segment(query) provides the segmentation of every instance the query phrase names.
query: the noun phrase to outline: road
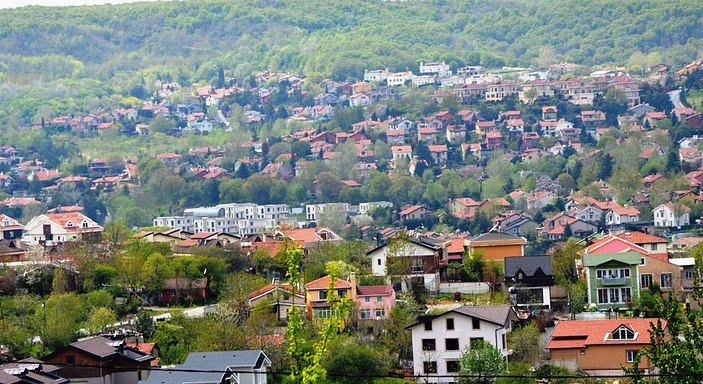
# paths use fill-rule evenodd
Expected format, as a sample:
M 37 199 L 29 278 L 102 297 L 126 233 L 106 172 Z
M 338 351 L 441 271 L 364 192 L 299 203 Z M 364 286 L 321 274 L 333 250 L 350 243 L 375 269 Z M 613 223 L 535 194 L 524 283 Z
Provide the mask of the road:
M 684 108 L 684 106 L 680 99 L 681 90 L 679 89 L 668 92 L 672 105 L 673 104 L 674 108 Z

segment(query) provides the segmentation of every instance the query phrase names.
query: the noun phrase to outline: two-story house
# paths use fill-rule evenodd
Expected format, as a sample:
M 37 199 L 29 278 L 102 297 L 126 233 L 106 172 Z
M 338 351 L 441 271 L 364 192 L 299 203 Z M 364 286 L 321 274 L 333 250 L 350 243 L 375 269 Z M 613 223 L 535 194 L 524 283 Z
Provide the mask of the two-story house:
M 588 301 L 600 309 L 629 309 L 638 298 L 639 286 L 637 279 L 638 274 L 637 267 L 642 263 L 642 254 L 634 251 L 620 253 L 606 253 L 602 254 L 584 253 L 581 258 L 581 262 L 584 269 L 588 290 Z
M 305 284 L 306 306 L 306 313 L 309 320 L 316 320 L 325 319 L 334 316 L 332 305 L 328 300 L 328 292 L 330 288 L 336 291 L 339 298 L 349 298 L 352 302 L 356 301 L 356 287 L 355 274 L 352 273 L 349 281 L 338 279 L 331 284 L 331 280 L 329 276 L 324 276 Z
M 504 268 L 505 282 L 508 287 L 508 291 L 513 297 L 513 302 L 519 306 L 529 306 L 533 305 L 549 307 L 551 302 L 550 287 L 555 284 L 553 272 L 551 256 L 529 256 L 525 257 L 506 257 L 504 260 Z
M 686 206 L 679 203 L 674 203 L 670 202 L 657 206 L 653 211 L 654 225 L 658 227 L 676 227 L 685 226 L 690 224 L 690 213 L 691 209 Z
M 396 296 L 395 291 L 391 285 L 373 285 L 369 286 L 356 286 L 356 293 L 359 319 L 388 319 L 391 310 L 395 304 Z
M 500 351 L 503 356 L 508 357 L 507 335 L 512 329 L 512 321 L 517 321 L 517 316 L 510 306 L 463 306 L 439 315 L 421 318 L 419 322 L 408 327 L 412 333 L 413 368 L 415 376 L 428 383 L 452 383 L 457 380 L 449 375 L 459 372 L 459 360 L 462 352 L 478 339 L 489 343 Z
M 467 249 L 470 255 L 478 252 L 482 253 L 484 261 L 493 260 L 502 262 L 506 257 L 519 256 L 524 256 L 524 247 L 527 242 L 526 238 L 505 233 L 491 232 L 477 236 L 466 241 Z
M 9 216 L 0 213 L 0 240 L 14 240 L 22 238 L 22 233 L 23 227 L 21 223 Z
M 61 243 L 69 241 L 99 237 L 103 228 L 90 218 L 78 212 L 66 212 L 64 213 L 43 214 L 35 217 L 24 226 L 24 234 L 22 238 L 23 242 L 28 244 L 53 243 Z
M 371 261 L 372 276 L 386 276 L 393 283 L 398 283 L 402 290 L 417 289 L 432 292 L 438 292 L 440 280 L 440 261 L 448 258 L 444 254 L 445 250 L 440 246 L 422 241 L 413 237 L 407 238 L 393 238 L 386 244 L 376 247 L 365 254 Z

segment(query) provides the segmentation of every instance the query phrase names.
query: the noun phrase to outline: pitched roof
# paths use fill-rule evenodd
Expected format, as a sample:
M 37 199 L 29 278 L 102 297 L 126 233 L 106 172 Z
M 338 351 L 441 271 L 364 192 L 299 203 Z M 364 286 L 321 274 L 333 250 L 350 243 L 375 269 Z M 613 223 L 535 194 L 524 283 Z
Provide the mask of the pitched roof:
M 330 283 L 330 279 L 329 276 L 324 276 L 318 279 L 316 279 L 304 285 L 307 290 L 320 290 L 327 289 Z M 344 288 L 351 288 L 351 284 L 345 280 L 337 279 L 334 286 L 335 289 Z
M 639 265 L 641 261 L 642 254 L 635 252 L 625 252 L 621 253 L 593 254 L 583 254 L 583 265 L 587 267 L 592 266 L 597 266 L 609 261 L 616 261 L 632 265 Z
M 668 243 L 668 240 L 660 237 L 645 233 L 637 231 L 625 231 L 614 235 L 620 238 L 628 241 L 635 244 L 656 243 Z
M 505 277 L 511 276 L 515 276 L 520 269 L 528 276 L 533 276 L 539 267 L 546 275 L 553 275 L 551 256 L 518 256 L 516 257 L 506 257 L 504 260 Z
M 451 311 L 472 317 L 481 319 L 494 324 L 501 325 L 505 324 L 512 310 L 511 306 L 462 306 Z
M 506 242 L 511 243 L 516 242 L 522 244 L 526 244 L 526 238 L 509 234 L 496 232 L 491 232 L 489 233 L 482 234 L 472 239 L 468 240 L 469 244 L 472 245 L 476 243 L 485 242 Z
M 393 294 L 393 287 L 390 285 L 374 285 L 370 286 L 357 286 L 357 296 L 378 296 L 389 295 L 389 296 Z
M 556 326 L 553 332 L 550 340 L 546 347 L 548 349 L 561 349 L 582 348 L 592 345 L 641 345 L 650 343 L 650 323 L 658 321 L 655 319 L 647 319 L 633 318 L 631 319 L 586 320 L 559 321 Z M 614 340 L 608 335 L 623 325 L 635 333 L 635 340 Z M 661 319 L 663 327 L 666 327 L 666 321 Z

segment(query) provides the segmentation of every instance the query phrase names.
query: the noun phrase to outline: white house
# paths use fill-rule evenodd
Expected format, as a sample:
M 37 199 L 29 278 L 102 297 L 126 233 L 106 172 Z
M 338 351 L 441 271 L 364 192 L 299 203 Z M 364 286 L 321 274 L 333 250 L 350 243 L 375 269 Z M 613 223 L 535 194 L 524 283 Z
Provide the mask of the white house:
M 658 205 L 653 211 L 654 225 L 658 227 L 672 227 L 690 225 L 690 213 L 691 209 L 684 205 L 669 203 Z
M 371 261 L 373 276 L 401 277 L 401 290 L 407 290 L 413 288 L 408 285 L 424 286 L 428 292 L 438 292 L 440 283 L 439 262 L 444 251 L 441 247 L 423 242 L 415 238 L 393 239 L 387 244 L 380 246 L 368 251 L 366 255 Z M 389 258 L 398 258 L 393 260 L 389 262 Z
M 98 235 L 103 231 L 103 228 L 90 218 L 78 212 L 67 212 L 63 213 L 43 214 L 35 217 L 25 225 L 22 241 L 28 244 L 36 245 L 45 242 L 48 244 L 53 244 L 79 240 L 85 236 L 93 234 Z
M 408 145 L 401 145 L 397 146 L 393 146 L 391 147 L 393 159 L 391 160 L 395 161 L 401 158 L 405 158 L 410 159 L 412 155 L 412 147 Z
M 510 306 L 463 306 L 433 317 L 423 319 L 419 322 L 408 327 L 412 333 L 412 344 L 414 376 L 421 378 L 421 382 L 436 383 L 455 383 L 455 377 L 442 377 L 459 372 L 459 360 L 463 350 L 470 347 L 471 343 L 477 340 L 482 340 L 494 345 L 506 358 L 508 354 L 507 335 L 511 330 L 511 322 L 518 319 Z
M 606 225 L 610 226 L 639 221 L 639 217 L 640 211 L 633 207 L 619 207 L 611 210 L 606 213 Z
M 415 76 L 411 71 L 405 71 L 407 72 L 402 72 L 388 73 L 386 78 L 388 86 L 400 86 L 404 85 L 408 80 L 412 80 Z

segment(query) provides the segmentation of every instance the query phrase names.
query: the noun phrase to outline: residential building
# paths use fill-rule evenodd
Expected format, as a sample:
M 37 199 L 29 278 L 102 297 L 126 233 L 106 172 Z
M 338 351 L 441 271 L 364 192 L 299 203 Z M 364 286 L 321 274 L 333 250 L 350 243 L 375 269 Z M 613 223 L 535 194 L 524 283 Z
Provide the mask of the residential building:
M 685 226 L 690 224 L 690 213 L 691 209 L 686 206 L 679 203 L 675 203 L 669 202 L 658 206 L 653 210 L 654 226 L 659 227 L 678 227 Z
M 637 352 L 650 343 L 650 323 L 659 319 L 624 318 L 626 319 L 559 321 L 556 326 L 546 347 L 550 352 L 552 364 L 576 371 L 583 371 L 591 375 L 623 375 L 622 367 L 631 368 Z M 654 368 L 648 358 L 642 357 L 639 367 L 645 369 L 645 373 L 654 373 Z M 666 321 L 661 319 L 663 327 L 666 327 Z
M 139 384 L 181 384 L 188 383 L 211 384 L 267 384 L 267 372 L 271 365 L 271 361 L 262 350 L 240 350 L 236 351 L 200 352 L 189 352 L 184 364 L 175 366 L 174 369 L 154 370 L 147 380 L 143 381 Z
M 388 319 L 391 310 L 395 304 L 396 296 L 395 291 L 391 285 L 372 285 L 370 286 L 357 286 L 356 290 L 358 318 L 361 319 L 376 319 L 374 320 Z
M 153 226 L 165 226 L 173 229 L 178 228 L 192 233 L 207 232 L 221 232 L 238 235 L 244 235 L 267 232 L 272 232 L 280 224 L 288 221 L 287 216 L 290 212 L 289 206 L 285 204 L 275 204 L 259 205 L 252 203 L 228 203 L 210 207 L 189 208 L 185 210 L 183 215 L 158 217 L 153 220 Z
M 356 281 L 355 274 L 352 273 L 349 281 L 337 279 L 331 285 L 331 280 L 329 276 L 324 276 L 305 284 L 306 308 L 306 313 L 309 320 L 319 320 L 329 318 L 334 316 L 332 305 L 328 299 L 329 289 L 334 290 L 339 298 L 349 298 L 352 302 L 356 302 Z
M 606 213 L 605 222 L 608 226 L 618 225 L 635 222 L 639 221 L 639 216 L 640 212 L 635 207 L 625 207 L 615 208 L 610 210 Z
M 489 261 L 489 260 L 502 261 L 507 257 L 516 256 L 524 256 L 524 247 L 527 242 L 525 238 L 504 233 L 490 232 L 466 240 L 467 249 L 470 255 L 476 252 L 481 252 L 484 260 Z
M 70 380 L 61 376 L 62 367 L 56 365 L 48 364 L 40 360 L 32 358 L 26 358 L 21 360 L 0 365 L 0 383 L 5 384 L 68 384 Z
M 326 243 L 340 245 L 343 241 L 342 237 L 329 228 L 325 227 L 317 227 L 313 228 L 300 228 L 290 229 L 282 228 L 276 231 L 274 235 L 274 239 L 279 240 L 287 239 L 302 247 L 305 253 L 310 249 L 318 246 L 321 244 Z
M 600 254 L 586 253 L 582 255 L 581 261 L 585 274 L 588 290 L 588 299 L 590 303 L 600 309 L 630 309 L 638 297 L 639 287 L 637 267 L 641 264 L 643 254 L 633 251 L 621 253 L 606 253 Z
M 481 339 L 499 350 L 504 357 L 508 357 L 507 335 L 512 329 L 512 322 L 517 320 L 515 313 L 510 306 L 463 306 L 439 315 L 421 318 L 419 322 L 408 327 L 412 333 L 413 369 L 415 376 L 424 382 L 431 383 L 453 383 L 457 379 L 447 376 L 459 372 L 459 360 L 465 348 L 470 348 L 471 343 Z
M 294 308 L 303 311 L 306 303 L 306 296 L 296 288 L 295 293 L 290 284 L 286 283 L 282 284 L 277 280 L 270 284 L 251 292 L 247 296 L 247 304 L 250 309 L 255 307 L 264 303 L 271 305 L 279 321 L 287 321 L 289 311 Z
M 366 256 L 371 260 L 372 276 L 385 276 L 392 280 L 400 281 L 400 287 L 403 291 L 411 289 L 418 290 L 425 290 L 431 293 L 439 292 L 440 274 L 440 260 L 446 259 L 445 251 L 441 246 L 424 241 L 410 236 L 409 238 L 391 238 L 388 243 L 379 246 L 367 252 Z
M 141 380 L 146 380 L 149 376 L 152 361 L 154 357 L 134 348 L 128 347 L 124 340 L 117 341 L 101 336 L 97 336 L 72 343 L 42 358 L 47 363 L 62 366 L 61 376 L 69 379 L 73 382 L 79 382 L 89 384 L 136 384 Z
M 442 144 L 443 145 L 430 145 L 428 146 L 434 165 L 440 165 L 447 163 L 448 154 L 448 150 L 446 145 Z
M 4 214 L 0 214 L 0 240 L 14 240 L 22 238 L 23 225 L 11 217 Z
M 623 231 L 615 234 L 615 236 L 628 241 L 641 247 L 653 254 L 659 254 L 668 255 L 668 239 L 652 235 L 651 234 L 637 231 Z
M 551 256 L 526 256 L 524 257 L 505 257 L 504 262 L 505 285 L 509 287 L 508 292 L 513 296 L 513 303 L 518 306 L 538 306 L 549 307 L 551 302 L 550 287 L 555 284 L 552 266 L 552 261 Z
M 426 218 L 430 216 L 435 213 L 433 211 L 427 208 L 422 205 L 413 205 L 411 206 L 406 206 L 399 212 L 400 220 L 404 221 L 407 220 L 421 220 Z
M 98 238 L 104 229 L 90 218 L 78 212 L 66 212 L 64 213 L 42 214 L 31 219 L 24 227 L 24 233 L 22 237 L 22 241 L 30 245 L 42 244 L 51 245 L 68 241 L 87 240 L 93 240 Z

